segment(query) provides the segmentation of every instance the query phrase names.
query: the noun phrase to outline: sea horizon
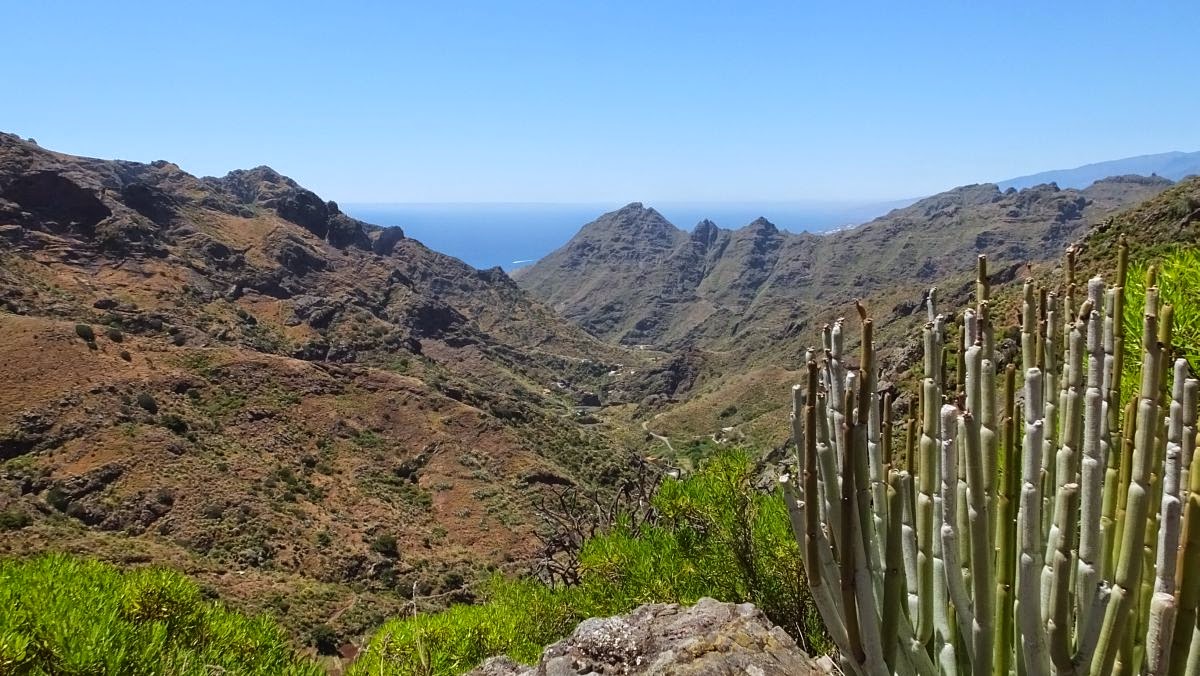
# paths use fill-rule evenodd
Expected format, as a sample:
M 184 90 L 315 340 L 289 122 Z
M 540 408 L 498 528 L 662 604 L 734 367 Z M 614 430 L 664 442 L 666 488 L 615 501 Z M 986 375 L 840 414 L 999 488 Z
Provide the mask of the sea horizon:
M 376 225 L 401 227 L 407 235 L 440 252 L 456 257 L 477 268 L 486 269 L 498 266 L 508 271 L 533 263 L 563 245 L 584 226 L 600 216 L 637 200 L 621 202 L 362 202 L 342 204 L 341 209 L 351 216 Z M 762 216 L 781 229 L 792 232 L 825 232 L 861 224 L 914 202 L 914 198 L 905 200 L 841 200 L 642 202 L 645 206 L 654 208 L 676 227 L 689 231 L 700 221 L 707 219 L 726 229 L 738 229 Z

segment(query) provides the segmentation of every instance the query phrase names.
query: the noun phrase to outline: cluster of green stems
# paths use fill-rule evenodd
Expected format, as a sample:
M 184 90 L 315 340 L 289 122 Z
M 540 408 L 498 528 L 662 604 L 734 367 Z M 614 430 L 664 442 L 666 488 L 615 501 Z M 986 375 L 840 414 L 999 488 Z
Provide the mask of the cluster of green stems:
M 922 386 L 907 423 L 894 422 L 892 397 L 878 392 L 872 322 L 861 305 L 861 354 L 856 367 L 846 363 L 842 320 L 824 328 L 822 356 L 807 354 L 807 382 L 793 388 L 792 434 L 797 452 L 796 472 L 781 479 L 812 595 L 848 674 L 1092 674 L 1200 674 L 1200 466 L 1196 449 L 1199 382 L 1191 377 L 1186 359 L 1171 359 L 1171 305 L 1161 305 L 1150 270 L 1143 319 L 1141 385 L 1124 406 L 1120 396 L 1125 349 L 1122 324 L 1127 248 L 1122 241 L 1115 284 L 1108 286 L 1098 276 L 1076 289 L 1073 252 L 1068 252 L 1061 295 L 1025 282 L 1020 318 L 1020 370 L 1012 363 L 998 373 L 985 257 L 980 256 L 974 306 L 964 311 L 952 338 L 949 318 L 938 311 L 936 288 L 928 292 Z

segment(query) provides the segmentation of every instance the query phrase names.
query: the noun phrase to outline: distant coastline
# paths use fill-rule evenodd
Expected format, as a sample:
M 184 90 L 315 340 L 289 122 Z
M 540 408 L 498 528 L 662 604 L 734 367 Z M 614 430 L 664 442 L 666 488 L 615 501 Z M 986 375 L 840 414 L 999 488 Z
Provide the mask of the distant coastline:
M 565 243 L 583 226 L 605 213 L 623 207 L 623 203 L 353 203 L 340 205 L 345 212 L 359 219 L 379 225 L 402 227 L 407 235 L 438 251 L 458 258 L 477 268 L 484 269 L 498 266 L 507 271 L 535 262 Z M 912 203 L 914 199 L 882 201 L 733 202 L 685 203 L 676 202 L 648 203 L 678 227 L 689 230 L 706 217 L 726 229 L 737 229 L 760 217 L 765 217 L 781 229 L 797 232 L 822 232 L 856 225 Z

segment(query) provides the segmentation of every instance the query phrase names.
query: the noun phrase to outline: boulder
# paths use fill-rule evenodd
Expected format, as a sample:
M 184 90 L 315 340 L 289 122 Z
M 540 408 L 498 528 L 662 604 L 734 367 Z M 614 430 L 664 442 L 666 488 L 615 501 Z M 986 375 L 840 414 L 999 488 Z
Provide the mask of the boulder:
M 692 607 L 669 604 L 643 605 L 627 615 L 584 620 L 569 637 L 546 648 L 536 666 L 519 665 L 506 657 L 492 658 L 471 672 L 470 676 L 571 676 L 591 674 L 706 676 L 751 674 L 755 676 L 796 676 L 837 673 L 832 661 L 825 657 L 814 659 L 801 650 L 790 636 L 773 624 L 753 604 L 731 604 L 704 598 Z

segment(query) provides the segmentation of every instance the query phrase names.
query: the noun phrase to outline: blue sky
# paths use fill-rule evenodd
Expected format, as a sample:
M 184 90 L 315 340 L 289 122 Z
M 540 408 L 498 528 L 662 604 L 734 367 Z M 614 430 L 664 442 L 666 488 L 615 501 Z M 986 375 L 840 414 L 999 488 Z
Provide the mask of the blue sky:
M 1194 47 L 1200 4 L 1189 2 L 856 3 L 655 1 L 601 2 L 312 3 L 308 2 L 5 2 L 4 79 L 0 127 L 64 152 L 139 160 L 169 159 L 200 175 L 267 163 L 323 195 L 343 202 L 536 201 L 556 202 L 871 199 L 923 195 L 958 185 L 1137 154 L 1200 149 L 1200 51 Z

